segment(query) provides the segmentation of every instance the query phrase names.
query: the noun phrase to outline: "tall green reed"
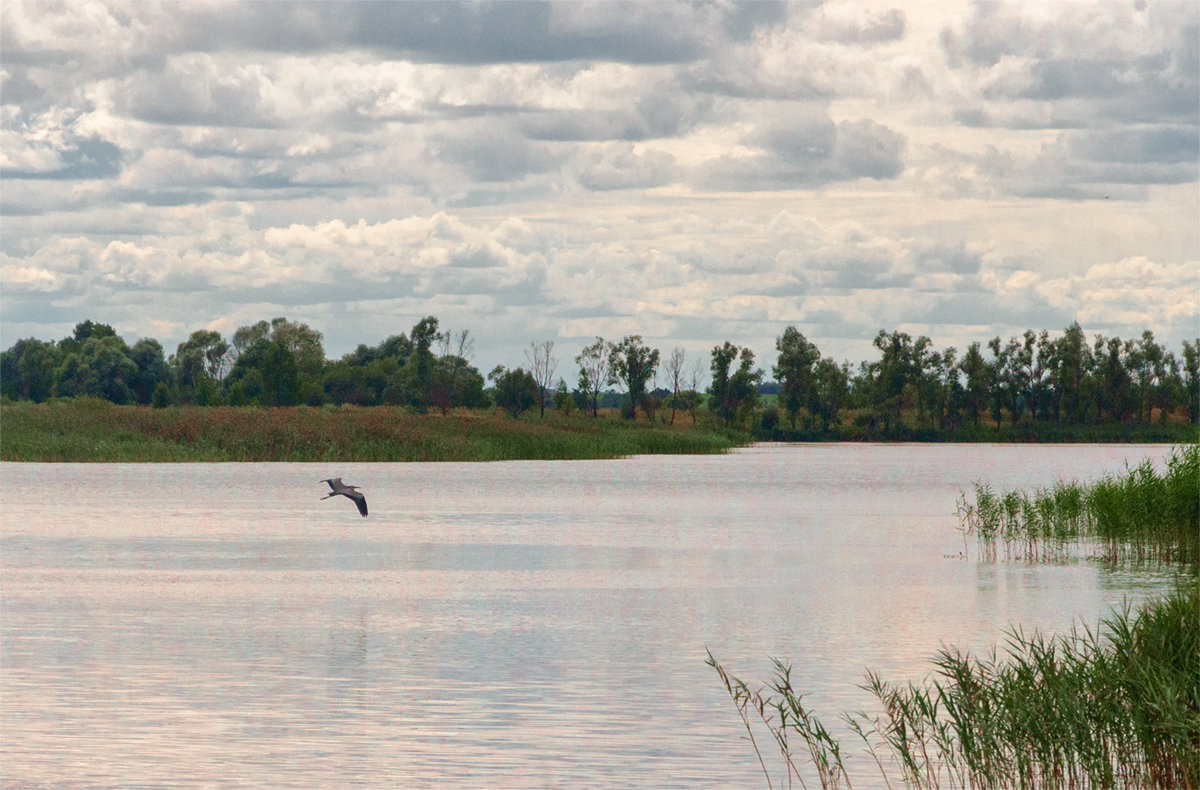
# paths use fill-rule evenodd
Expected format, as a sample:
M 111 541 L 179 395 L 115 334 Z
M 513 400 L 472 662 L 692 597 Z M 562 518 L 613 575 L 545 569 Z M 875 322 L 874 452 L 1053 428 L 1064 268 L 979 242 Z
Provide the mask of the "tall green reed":
M 1148 459 L 1117 476 L 1109 475 L 1088 485 L 1059 481 L 1048 489 L 1037 489 L 1031 494 L 1019 491 L 994 492 L 986 483 L 974 484 L 974 502 L 961 495 L 957 507 L 964 535 L 975 535 L 982 557 L 994 559 L 1002 551 L 1004 557 L 1054 561 L 1070 556 L 1077 549 L 1089 550 L 1110 561 L 1133 562 L 1155 561 L 1194 565 L 1200 552 L 1200 444 L 1174 448 L 1161 472 Z
M 922 681 L 892 685 L 870 671 L 862 687 L 879 702 L 879 714 L 857 712 L 841 715 L 875 764 L 885 785 L 917 788 L 1039 788 L 1073 790 L 1096 788 L 1200 788 L 1200 594 L 1194 581 L 1137 611 L 1118 609 L 1093 628 L 1080 625 L 1054 639 L 1013 629 L 1006 636 L 1005 654 L 972 655 L 947 646 L 933 657 L 934 672 Z M 776 660 L 774 681 L 757 691 L 724 668 L 709 652 L 707 663 L 717 671 L 735 704 L 771 786 L 767 763 L 754 738 L 754 726 L 765 727 L 777 745 L 789 780 L 805 785 L 803 767 L 811 765 L 822 788 L 852 787 L 841 743 L 828 732 L 790 684 L 790 667 Z M 793 740 L 805 748 L 798 760 Z

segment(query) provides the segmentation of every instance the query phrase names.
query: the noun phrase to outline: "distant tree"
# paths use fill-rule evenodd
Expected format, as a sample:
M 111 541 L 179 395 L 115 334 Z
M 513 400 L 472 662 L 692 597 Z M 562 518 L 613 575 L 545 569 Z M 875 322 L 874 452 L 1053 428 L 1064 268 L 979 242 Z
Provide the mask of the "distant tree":
M 558 361 L 552 354 L 554 341 L 545 341 L 540 343 L 531 342 L 525 353 L 530 366 L 530 374 L 539 387 L 538 403 L 539 407 L 539 416 L 544 417 L 545 404 L 551 387 L 553 383 Z
M 1189 343 L 1186 339 L 1183 343 L 1182 354 L 1183 358 L 1182 377 L 1186 399 L 1186 408 L 1189 419 L 1193 423 L 1200 422 L 1200 336 Z
M 300 369 L 295 355 L 282 338 L 260 338 L 255 340 L 240 353 L 230 375 L 231 384 L 240 383 L 245 397 L 252 401 L 256 400 L 267 406 L 293 406 L 302 402 Z
M 651 412 L 647 404 L 647 384 L 653 380 L 659 363 L 659 350 L 646 347 L 640 335 L 633 335 L 626 337 L 612 349 L 611 366 L 613 376 L 624 385 L 630 401 L 631 409 L 630 416 L 636 416 L 636 412 L 639 407 L 645 408 L 648 417 Z
M 881 353 L 880 359 L 869 366 L 872 407 L 883 418 L 885 431 L 890 432 L 894 426 L 899 427 L 905 390 L 913 376 L 913 364 L 914 352 L 912 338 L 906 333 L 896 331 L 889 334 L 881 329 L 872 343 Z
M 992 372 L 982 355 L 980 343 L 977 341 L 970 344 L 959 366 L 965 378 L 965 403 L 972 422 L 979 426 L 981 412 L 985 409 L 990 396 Z
M 173 400 L 170 388 L 165 381 L 160 380 L 156 383 L 151 398 L 151 405 L 155 408 L 164 408 L 171 405 Z
M 796 431 L 796 421 L 801 408 L 805 408 L 813 415 L 818 409 L 815 376 L 815 366 L 821 359 L 818 348 L 793 326 L 788 326 L 776 341 L 777 361 L 773 369 L 773 376 L 781 385 L 781 400 L 789 420 L 792 431 Z
M 584 347 L 575 360 L 579 368 L 578 386 L 580 391 L 588 397 L 593 417 L 598 415 L 600 392 L 615 381 L 612 370 L 611 359 L 614 345 L 597 336 L 594 343 Z
M 1128 347 L 1117 337 L 1106 339 L 1097 335 L 1093 349 L 1093 357 L 1097 382 L 1097 417 L 1101 419 L 1106 411 L 1110 420 L 1119 422 L 1125 419 L 1131 410 L 1133 399 L 1133 389 L 1131 376 L 1125 366 L 1126 352 L 1132 350 L 1132 344 Z
M 930 370 L 927 380 L 927 400 L 929 407 L 931 428 L 944 428 L 948 417 L 952 417 L 954 409 L 953 405 L 958 401 L 957 392 L 961 387 L 958 382 L 957 351 L 954 347 L 949 347 L 942 351 L 933 353 L 930 357 Z
M 576 409 L 576 401 L 574 396 L 564 379 L 560 378 L 553 396 L 553 405 L 555 410 L 565 415 L 571 414 Z
M 818 361 L 814 368 L 814 382 L 816 415 L 821 419 L 824 431 L 829 431 L 830 427 L 837 422 L 839 413 L 847 401 L 849 393 L 850 366 L 848 361 L 839 365 L 829 356 Z
M 179 345 L 169 364 L 174 368 L 180 386 L 181 396 L 185 402 L 210 401 L 217 388 L 215 384 L 227 375 L 230 356 L 230 346 L 216 330 L 197 330 L 191 334 L 187 340 Z
M 680 405 L 680 393 L 683 386 L 685 374 L 684 370 L 686 358 L 686 350 L 676 346 L 665 364 L 665 372 L 671 384 L 671 411 L 670 424 L 674 425 L 677 409 Z
M 457 333 L 449 331 L 439 333 L 439 352 L 434 368 L 433 403 L 445 414 L 451 406 L 471 407 L 483 403 L 486 399 L 483 393 L 483 377 L 468 363 L 474 349 L 474 340 L 468 330 L 464 329 Z
M 163 346 L 154 338 L 142 338 L 135 343 L 129 354 L 136 367 L 136 371 L 130 383 L 137 403 L 144 405 L 150 403 L 158 384 L 166 381 L 168 375 Z
M 1084 333 L 1077 321 L 1064 330 L 1063 335 L 1053 343 L 1050 378 L 1054 393 L 1055 414 L 1060 421 L 1082 422 L 1085 417 L 1088 405 L 1085 395 L 1085 377 L 1091 366 L 1092 358 Z
M 494 397 L 496 404 L 515 418 L 533 406 L 540 392 L 540 388 L 532 375 L 521 368 L 509 369 L 498 365 L 489 375 L 495 386 Z
M 62 362 L 63 353 L 55 343 L 41 341 L 33 338 L 20 339 L 8 350 L 0 354 L 0 392 L 11 399 L 25 399 L 41 402 L 52 396 L 55 383 L 55 374 Z
M 710 406 L 730 426 L 739 414 L 754 407 L 758 399 L 757 386 L 762 380 L 763 372 L 754 368 L 754 353 L 747 347 L 740 348 L 726 340 L 723 345 L 713 348 L 711 356 L 712 382 L 709 389 L 712 398 Z M 734 360 L 740 361 L 737 370 L 731 370 Z
M 405 366 L 411 383 L 409 402 L 418 408 L 423 409 L 428 407 L 432 400 L 434 358 L 432 350 L 435 344 L 439 342 L 438 319 L 432 316 L 425 316 L 412 328 L 411 337 L 413 348 Z

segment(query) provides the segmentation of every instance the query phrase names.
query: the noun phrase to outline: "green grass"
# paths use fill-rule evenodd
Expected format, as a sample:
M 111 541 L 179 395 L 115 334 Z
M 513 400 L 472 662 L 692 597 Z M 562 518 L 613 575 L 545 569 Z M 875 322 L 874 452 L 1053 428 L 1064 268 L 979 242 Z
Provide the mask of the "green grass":
M 11 461 L 137 462 L 144 461 L 473 461 L 610 458 L 641 454 L 721 453 L 743 442 L 738 436 L 679 423 L 675 427 L 602 417 L 548 415 L 543 419 L 528 415 L 517 421 L 493 412 L 453 412 L 449 415 L 412 413 L 400 407 L 312 407 L 278 408 L 228 407 L 174 407 L 163 409 L 114 405 L 101 400 L 83 398 L 39 404 L 25 402 L 0 404 L 0 460 Z

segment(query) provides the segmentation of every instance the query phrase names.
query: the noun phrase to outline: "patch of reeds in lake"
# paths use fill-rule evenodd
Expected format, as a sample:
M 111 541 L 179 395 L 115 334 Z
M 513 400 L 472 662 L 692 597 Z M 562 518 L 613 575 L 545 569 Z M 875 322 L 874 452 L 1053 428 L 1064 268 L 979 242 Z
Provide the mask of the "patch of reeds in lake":
M 1061 483 L 1031 495 L 1016 491 L 998 493 L 978 484 L 974 503 L 958 502 L 965 535 L 975 534 L 985 560 L 998 556 L 1034 561 L 1058 561 L 1085 546 L 1105 563 L 1168 562 L 1181 566 L 1175 591 L 1134 611 L 1126 607 L 1090 628 L 1083 624 L 1055 638 L 1009 630 L 1003 652 L 975 656 L 945 647 L 932 658 L 933 672 L 919 683 L 891 684 L 869 671 L 864 686 L 879 704 L 874 715 L 859 712 L 840 715 L 879 770 L 884 785 L 923 788 L 1200 788 L 1200 581 L 1196 573 L 1200 539 L 1200 447 L 1191 445 L 1173 450 L 1161 472 L 1148 462 L 1090 484 Z M 770 787 L 774 787 L 768 761 L 777 749 L 788 788 L 813 772 L 823 788 L 853 787 L 841 744 L 803 702 L 803 696 L 791 685 L 789 664 L 776 660 L 774 680 L 755 690 L 724 668 L 709 652 L 708 659 L 732 699 Z
M 1200 444 L 1174 448 L 1161 473 L 1148 459 L 1118 475 L 1110 475 L 1089 484 L 1059 481 L 1049 488 L 1036 490 L 1031 494 L 1019 491 L 996 492 L 985 483 L 974 484 L 974 502 L 961 495 L 958 508 L 964 536 L 974 535 L 983 557 L 1021 558 L 1046 561 L 1064 559 L 1080 549 L 1113 562 L 1159 562 L 1196 564 L 1200 548 Z
M 872 716 L 859 712 L 841 715 L 878 768 L 885 785 L 919 788 L 1200 788 L 1200 597 L 1194 582 L 1136 612 L 1125 609 L 1102 621 L 1096 629 L 1078 628 L 1053 639 L 1011 631 L 1005 654 L 975 657 L 947 647 L 934 657 L 935 674 L 919 683 L 891 684 L 870 672 L 863 687 L 879 701 L 882 712 Z M 789 665 L 777 660 L 774 681 L 757 691 L 730 673 L 709 653 L 708 663 L 717 671 L 734 703 L 770 786 L 774 788 L 767 762 L 776 749 L 789 788 L 813 770 L 823 788 L 854 787 L 846 768 L 843 749 L 791 685 Z

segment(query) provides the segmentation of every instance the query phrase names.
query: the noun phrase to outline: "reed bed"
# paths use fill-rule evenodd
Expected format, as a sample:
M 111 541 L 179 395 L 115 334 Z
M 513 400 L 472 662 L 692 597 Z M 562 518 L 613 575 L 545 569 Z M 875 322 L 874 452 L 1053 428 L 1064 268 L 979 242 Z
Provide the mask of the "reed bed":
M 859 712 L 841 716 L 876 765 L 885 785 L 918 788 L 1038 788 L 1074 790 L 1097 788 L 1200 788 L 1200 596 L 1194 582 L 1134 613 L 1126 608 L 1101 621 L 1096 628 L 1079 627 L 1052 639 L 1015 630 L 1008 634 L 1005 655 L 974 656 L 946 647 L 933 660 L 935 672 L 920 683 L 890 684 L 870 672 L 863 687 L 878 700 L 882 713 L 872 716 Z M 759 738 L 778 751 L 788 788 L 813 774 L 822 788 L 854 787 L 844 763 L 843 748 L 790 685 L 790 666 L 776 660 L 774 681 L 757 691 L 724 669 L 709 652 L 708 663 L 715 668 L 735 704 L 770 786 L 774 787 Z
M 958 509 L 964 535 L 975 535 L 982 556 L 995 559 L 1001 552 L 1004 557 L 1048 561 L 1064 559 L 1081 549 L 1114 562 L 1162 562 L 1194 565 L 1200 554 L 1200 444 L 1174 448 L 1161 473 L 1148 459 L 1117 476 L 1109 475 L 1088 485 L 1060 481 L 1047 489 L 1037 489 L 1031 494 L 1019 491 L 994 492 L 987 484 L 975 483 L 973 503 L 960 495 Z
M 985 559 L 1060 560 L 1085 546 L 1106 563 L 1166 562 L 1180 565 L 1175 591 L 1132 611 L 1127 605 L 1091 627 L 1082 624 L 1055 638 L 1011 629 L 1002 649 L 975 656 L 947 646 L 933 656 L 931 674 L 917 683 L 890 684 L 871 671 L 862 687 L 878 702 L 878 713 L 842 713 L 839 718 L 878 768 L 884 786 L 919 788 L 1044 788 L 1070 790 L 1101 788 L 1200 788 L 1200 578 L 1196 573 L 1200 524 L 1200 446 L 1174 448 L 1161 473 L 1149 461 L 1088 485 L 1061 482 L 1031 495 L 976 485 L 975 502 L 959 501 L 964 535 L 975 534 Z M 806 786 L 806 775 L 824 788 L 853 788 L 842 746 L 791 685 L 789 665 L 775 660 L 773 681 L 755 690 L 725 669 L 709 651 L 708 658 L 733 701 L 770 788 L 774 786 L 767 759 L 777 750 L 787 787 Z
M 134 462 L 147 461 L 473 461 L 610 458 L 639 454 L 722 453 L 739 443 L 736 437 L 687 425 L 666 426 L 584 416 L 513 419 L 494 412 L 464 411 L 442 414 L 417 414 L 400 407 L 172 407 L 164 409 L 118 405 L 84 398 L 40 404 L 24 402 L 0 406 L 0 458 L 7 461 Z

